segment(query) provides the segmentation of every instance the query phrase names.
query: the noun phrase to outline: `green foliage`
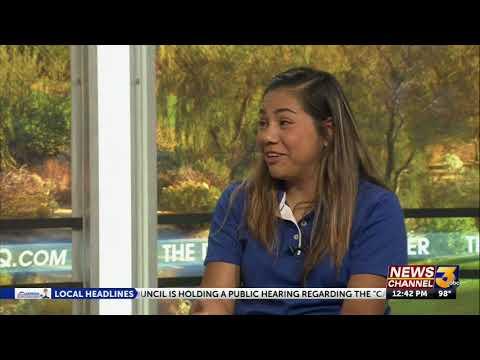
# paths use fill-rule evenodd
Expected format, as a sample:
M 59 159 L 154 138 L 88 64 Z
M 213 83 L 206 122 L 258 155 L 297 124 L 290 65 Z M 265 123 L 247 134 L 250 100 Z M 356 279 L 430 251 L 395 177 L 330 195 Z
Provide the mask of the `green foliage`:
M 334 73 L 342 84 L 358 120 L 360 131 L 367 144 L 384 180 L 399 196 L 405 207 L 436 207 L 465 206 L 478 198 L 478 158 L 479 106 L 478 101 L 480 77 L 478 65 L 479 46 L 340 46 L 159 46 L 157 62 L 157 102 L 159 106 L 158 123 L 175 129 L 177 147 L 175 154 L 181 165 L 194 164 L 201 159 L 214 159 L 224 167 L 230 169 L 229 180 L 244 176 L 254 156 L 255 127 L 263 89 L 273 75 L 290 67 L 307 64 Z M 430 167 L 433 155 L 432 144 L 471 144 L 477 142 L 476 170 L 456 169 L 460 163 L 447 158 L 448 171 L 462 176 L 456 179 L 458 190 L 446 199 L 443 195 L 451 183 L 434 179 Z M 450 154 L 463 161 L 459 154 Z
M 12 278 L 11 274 L 7 273 L 3 270 L 0 270 L 0 285 L 10 285 L 12 282 Z
M 429 219 L 408 219 L 407 222 L 409 230 L 419 233 L 439 232 L 448 233 L 455 234 L 453 233 L 462 234 L 474 234 L 478 232 L 475 220 L 474 218 L 433 218 Z
M 427 235 L 431 242 L 435 242 L 435 246 L 431 247 L 430 256 L 434 257 L 438 255 L 453 254 L 451 255 L 467 253 L 467 243 L 464 237 L 478 234 L 478 226 L 475 218 L 434 218 L 430 219 L 407 219 L 407 227 L 410 232 L 421 235 L 422 234 Z
M 220 189 L 224 189 L 228 185 L 230 178 L 230 170 L 225 164 L 210 157 L 204 160 L 200 160 L 194 163 L 193 168 L 198 171 L 206 177 L 207 183 L 216 187 Z
M 68 152 L 70 143 L 71 111 L 71 100 L 69 96 L 65 97 L 52 96 L 50 94 L 34 91 L 27 97 L 23 98 L 21 102 L 15 104 L 14 109 L 16 116 L 13 128 L 15 135 L 14 142 L 11 143 L 11 148 L 15 149 L 14 154 L 17 159 L 26 160 L 35 157 L 44 158 L 48 156 L 55 156 L 62 152 Z
M 453 172 L 457 171 L 462 172 L 464 164 L 460 158 L 455 154 L 450 154 L 450 153 L 445 156 L 445 161 L 447 165 L 449 170 Z
M 51 46 L 1 45 L 0 50 L 0 172 L 5 171 L 26 163 L 28 156 L 39 157 L 60 152 L 69 144 L 70 112 L 69 92 L 70 88 L 69 53 L 68 46 Z
M 199 212 L 211 212 L 215 206 L 216 202 L 220 195 L 220 190 L 214 186 L 210 186 L 206 183 L 197 182 L 192 180 L 183 180 L 161 189 L 159 198 L 160 202 L 159 207 L 159 211 L 171 211 L 180 213 Z

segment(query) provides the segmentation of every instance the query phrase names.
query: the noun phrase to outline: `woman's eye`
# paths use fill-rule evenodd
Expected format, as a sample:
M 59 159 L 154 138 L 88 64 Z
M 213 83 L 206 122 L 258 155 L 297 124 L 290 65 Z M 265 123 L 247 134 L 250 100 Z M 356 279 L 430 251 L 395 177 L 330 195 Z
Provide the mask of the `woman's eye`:
M 263 128 L 267 126 L 267 122 L 265 120 L 261 120 L 258 122 L 258 126 L 261 128 Z
M 280 126 L 284 127 L 290 125 L 291 123 L 290 121 L 282 120 L 280 122 Z

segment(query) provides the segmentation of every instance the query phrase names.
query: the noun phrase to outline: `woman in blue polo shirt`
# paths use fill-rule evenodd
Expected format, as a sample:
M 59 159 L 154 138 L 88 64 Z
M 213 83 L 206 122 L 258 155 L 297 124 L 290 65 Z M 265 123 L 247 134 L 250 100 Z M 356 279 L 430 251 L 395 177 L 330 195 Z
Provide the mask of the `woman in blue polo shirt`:
M 279 288 L 312 287 L 330 287 L 377 288 L 385 287 L 388 265 L 407 263 L 407 241 L 402 210 L 396 196 L 384 186 L 375 174 L 366 148 L 361 139 L 349 104 L 338 82 L 331 74 L 309 68 L 296 68 L 277 75 L 266 89 L 260 111 L 257 135 L 257 147 L 262 156 L 247 179 L 230 184 L 219 199 L 212 219 L 202 287 L 275 287 Z M 387 308 L 384 300 L 296 300 L 197 300 L 192 307 L 192 314 L 384 314 Z

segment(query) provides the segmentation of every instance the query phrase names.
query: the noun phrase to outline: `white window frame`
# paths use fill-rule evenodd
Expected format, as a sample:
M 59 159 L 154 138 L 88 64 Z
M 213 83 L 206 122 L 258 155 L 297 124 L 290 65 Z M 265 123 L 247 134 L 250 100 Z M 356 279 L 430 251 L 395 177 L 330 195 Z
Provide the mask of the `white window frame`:
M 71 46 L 72 62 L 72 216 L 83 218 L 83 231 L 73 233 L 72 262 L 74 281 L 82 281 L 85 287 L 157 287 L 156 247 L 157 229 L 156 208 L 156 117 L 154 60 L 156 47 L 143 45 L 115 45 L 87 46 Z M 156 314 L 156 303 L 147 300 L 100 300 L 75 304 L 74 314 Z M 124 154 L 120 159 L 117 152 Z

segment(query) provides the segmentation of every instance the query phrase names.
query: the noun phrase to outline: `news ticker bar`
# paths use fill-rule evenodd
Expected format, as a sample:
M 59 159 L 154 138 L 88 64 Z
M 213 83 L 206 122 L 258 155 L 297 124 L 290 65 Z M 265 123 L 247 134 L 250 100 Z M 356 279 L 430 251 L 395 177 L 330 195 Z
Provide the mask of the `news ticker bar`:
M 5 288 L 0 290 L 0 299 L 37 300 L 100 300 L 104 299 L 121 300 L 150 299 L 164 300 L 181 299 L 194 300 L 198 299 L 267 300 L 297 299 L 302 300 L 331 300 L 360 299 L 372 300 L 385 299 L 456 299 L 456 291 L 448 290 L 426 289 L 415 289 L 411 290 L 378 288 Z
M 7 299 L 49 299 L 53 300 L 60 299 L 82 300 L 97 299 L 124 299 L 128 300 L 139 299 L 193 299 L 246 299 L 250 300 L 301 299 L 386 299 L 386 288 L 42 288 L 8 288 L 0 290 L 0 298 Z

